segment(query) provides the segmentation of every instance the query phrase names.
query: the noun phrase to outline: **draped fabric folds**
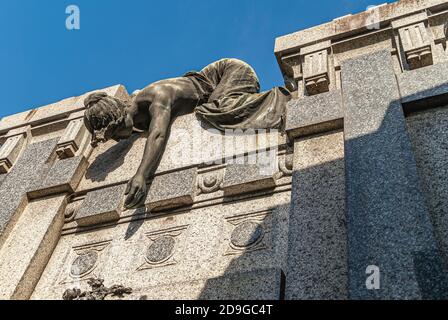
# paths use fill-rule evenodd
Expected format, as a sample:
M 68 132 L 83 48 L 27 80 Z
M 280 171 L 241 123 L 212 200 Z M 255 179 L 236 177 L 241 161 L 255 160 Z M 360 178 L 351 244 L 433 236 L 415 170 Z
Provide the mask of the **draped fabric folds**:
M 285 88 L 276 87 L 271 90 L 261 93 L 258 78 L 254 70 L 246 63 L 237 59 L 223 59 L 209 65 L 199 72 L 190 72 L 183 76 L 191 78 L 202 97 L 195 111 L 198 117 L 218 129 L 223 131 L 227 129 L 258 129 L 281 128 L 283 124 L 284 115 L 286 104 L 290 97 L 289 93 Z

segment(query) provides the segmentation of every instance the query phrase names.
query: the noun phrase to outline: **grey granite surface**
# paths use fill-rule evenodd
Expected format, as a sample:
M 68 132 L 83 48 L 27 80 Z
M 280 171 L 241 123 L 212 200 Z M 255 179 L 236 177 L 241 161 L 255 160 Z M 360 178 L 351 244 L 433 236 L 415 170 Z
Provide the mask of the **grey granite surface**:
M 327 299 L 334 300 L 347 299 L 348 274 L 347 267 L 347 237 L 345 213 L 345 193 L 344 144 L 342 132 L 312 137 L 295 141 L 294 158 L 294 167 L 291 196 L 291 206 L 288 232 L 289 236 L 285 299 L 289 300 L 304 299 Z
M 57 193 L 64 193 L 62 192 L 70 193 L 74 192 L 81 179 L 87 165 L 86 159 L 82 156 L 77 156 L 77 157 L 56 161 L 49 171 L 47 175 L 35 189 L 28 192 L 28 196 L 31 198 L 41 197 Z
M 347 61 L 342 66 L 342 85 L 344 97 L 345 113 L 344 119 L 347 208 L 349 267 L 349 294 L 351 299 L 425 299 L 446 297 L 448 292 L 446 277 L 433 233 L 433 229 L 423 195 L 414 157 L 407 132 L 397 84 L 391 61 L 390 51 L 380 51 Z M 380 290 L 368 290 L 366 286 L 366 268 L 372 265 L 380 267 Z
M 338 90 L 311 96 L 304 97 L 300 99 L 294 99 L 288 102 L 286 114 L 286 131 L 291 140 L 298 137 L 332 130 L 342 128 L 343 124 L 343 118 L 342 99 L 340 90 Z
M 194 196 L 196 183 L 197 172 L 197 168 L 192 168 L 184 170 L 156 176 L 150 185 L 148 195 L 145 203 L 148 209 L 153 210 L 172 208 L 192 204 Z
M 421 178 L 423 190 L 431 216 L 435 231 L 435 235 L 444 258 L 446 268 L 448 271 L 448 145 L 447 141 L 448 135 L 448 106 L 413 114 L 407 118 L 407 127 L 416 159 L 418 171 Z
M 259 269 L 254 271 L 228 274 L 224 275 L 224 276 L 207 280 L 201 294 L 200 299 L 209 300 L 280 300 L 282 297 L 282 289 L 284 278 L 282 271 L 279 269 L 274 268 L 270 269 Z
M 13 220 L 16 213 L 20 213 L 26 203 L 26 192 L 33 188 L 36 184 L 44 179 L 49 167 L 47 163 L 55 148 L 58 139 L 52 139 L 36 143 L 30 144 L 26 149 L 10 172 L 5 178 L 3 182 L 0 186 L 0 216 L 0 236 L 5 232 L 10 221 Z
M 403 103 L 412 103 L 412 102 L 435 96 L 443 95 L 448 93 L 448 80 L 447 76 L 448 72 L 448 63 L 438 63 L 438 64 L 410 71 L 407 71 L 397 75 L 398 82 Z
M 119 219 L 122 208 L 122 203 L 126 185 L 119 185 L 117 186 L 96 190 L 88 193 L 81 206 L 75 213 L 75 220 L 79 226 L 88 226 L 115 221 Z
M 275 181 L 273 175 L 267 175 L 258 164 L 229 164 L 226 168 L 222 189 L 223 189 L 226 196 L 231 196 L 242 193 L 253 192 L 258 190 L 274 188 L 275 186 Z

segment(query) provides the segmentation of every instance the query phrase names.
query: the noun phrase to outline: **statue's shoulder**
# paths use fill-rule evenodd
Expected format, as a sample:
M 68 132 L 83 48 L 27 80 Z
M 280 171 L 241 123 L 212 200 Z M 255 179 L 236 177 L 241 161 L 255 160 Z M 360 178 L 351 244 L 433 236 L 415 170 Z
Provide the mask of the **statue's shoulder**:
M 244 61 L 236 58 L 223 58 L 219 60 L 218 59 L 217 63 L 221 63 L 229 65 L 247 65 L 249 64 Z

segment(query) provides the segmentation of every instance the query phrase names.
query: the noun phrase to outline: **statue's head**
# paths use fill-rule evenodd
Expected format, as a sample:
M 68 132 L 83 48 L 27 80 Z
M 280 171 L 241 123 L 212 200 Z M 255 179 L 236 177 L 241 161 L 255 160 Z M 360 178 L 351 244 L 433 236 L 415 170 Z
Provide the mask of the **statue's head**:
M 98 92 L 89 95 L 84 101 L 86 109 L 84 117 L 84 123 L 92 135 L 92 140 L 91 144 L 95 147 L 98 143 L 102 143 L 111 139 L 118 140 L 128 138 L 132 133 L 132 124 L 129 123 L 126 111 L 126 103 L 118 98 L 112 97 L 103 92 Z

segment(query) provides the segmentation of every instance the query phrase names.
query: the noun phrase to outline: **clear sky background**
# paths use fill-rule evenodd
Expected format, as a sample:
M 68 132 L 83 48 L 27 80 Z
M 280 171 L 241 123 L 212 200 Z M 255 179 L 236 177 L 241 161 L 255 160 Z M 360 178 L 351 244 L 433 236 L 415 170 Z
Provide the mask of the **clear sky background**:
M 52 103 L 65 98 L 117 84 L 124 84 L 129 93 L 160 79 L 179 76 L 190 70 L 199 70 L 209 63 L 224 57 L 234 57 L 244 60 L 253 66 L 259 77 L 263 91 L 284 84 L 273 51 L 276 37 L 327 22 L 344 15 L 364 11 L 368 6 L 394 1 L 380 0 L 156 0 L 0 0 L 0 117 Z M 64 9 L 71 4 L 77 5 L 81 12 L 81 30 L 67 30 L 65 24 L 67 16 Z

